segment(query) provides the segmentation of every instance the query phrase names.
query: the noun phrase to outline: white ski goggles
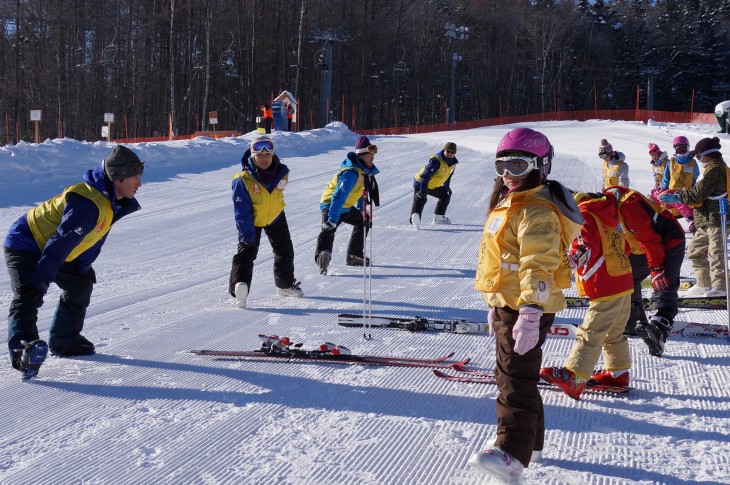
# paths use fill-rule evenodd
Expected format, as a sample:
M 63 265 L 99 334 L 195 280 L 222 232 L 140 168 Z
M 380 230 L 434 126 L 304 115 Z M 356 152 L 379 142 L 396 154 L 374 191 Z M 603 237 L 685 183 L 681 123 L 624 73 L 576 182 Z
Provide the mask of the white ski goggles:
M 507 172 L 516 177 L 524 175 L 531 171 L 540 167 L 542 162 L 542 157 L 533 157 L 521 155 L 515 156 L 507 156 L 495 158 L 495 168 L 497 175 L 502 176 Z

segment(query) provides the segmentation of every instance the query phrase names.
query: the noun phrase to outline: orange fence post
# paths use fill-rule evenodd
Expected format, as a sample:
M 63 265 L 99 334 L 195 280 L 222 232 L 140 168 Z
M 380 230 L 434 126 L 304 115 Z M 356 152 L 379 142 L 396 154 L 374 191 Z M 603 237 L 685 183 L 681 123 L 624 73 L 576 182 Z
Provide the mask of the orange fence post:
M 694 106 L 695 92 L 694 87 L 692 90 L 691 104 L 690 113 L 690 117 L 689 122 L 691 122 L 693 117 Z

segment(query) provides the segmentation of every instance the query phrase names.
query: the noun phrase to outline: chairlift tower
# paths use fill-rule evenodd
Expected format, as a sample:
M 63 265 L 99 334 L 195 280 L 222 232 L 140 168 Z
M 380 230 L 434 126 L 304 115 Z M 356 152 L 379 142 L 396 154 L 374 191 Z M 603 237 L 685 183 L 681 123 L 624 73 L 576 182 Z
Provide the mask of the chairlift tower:
M 326 126 L 330 119 L 331 103 L 332 78 L 333 64 L 332 47 L 335 42 L 343 43 L 349 40 L 349 34 L 342 29 L 332 29 L 325 31 L 318 31 L 312 34 L 309 39 L 310 42 L 324 42 L 323 46 L 315 55 L 315 67 L 320 68 L 320 109 L 318 123 L 320 127 Z
M 457 27 L 451 23 L 447 23 L 445 26 L 445 36 L 449 39 L 449 43 L 451 54 L 451 71 L 450 90 L 448 114 L 448 123 L 451 124 L 456 122 L 455 110 L 455 84 L 457 63 L 461 61 L 463 58 L 456 50 L 456 45 L 457 41 L 466 40 L 468 37 L 469 28 L 464 26 Z

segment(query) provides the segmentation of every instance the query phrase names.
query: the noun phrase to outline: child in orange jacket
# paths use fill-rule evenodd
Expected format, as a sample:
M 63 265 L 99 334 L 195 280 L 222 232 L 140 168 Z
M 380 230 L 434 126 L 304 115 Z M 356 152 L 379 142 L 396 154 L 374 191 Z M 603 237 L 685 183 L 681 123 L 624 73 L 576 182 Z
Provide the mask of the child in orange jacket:
M 559 387 L 572 398 L 579 399 L 589 378 L 606 385 L 628 385 L 631 364 L 627 337 L 623 335 L 625 324 L 630 312 L 633 284 L 631 264 L 628 257 L 628 247 L 620 225 L 617 205 L 602 194 L 587 194 L 578 192 L 574 196 L 585 222 L 578 237 L 572 245 L 567 258 L 576 272 L 576 280 L 580 294 L 589 298 L 590 303 L 583 322 L 578 328 L 575 343 L 563 366 L 543 368 L 540 373 L 541 378 Z M 602 352 L 605 370 L 594 373 L 594 368 Z

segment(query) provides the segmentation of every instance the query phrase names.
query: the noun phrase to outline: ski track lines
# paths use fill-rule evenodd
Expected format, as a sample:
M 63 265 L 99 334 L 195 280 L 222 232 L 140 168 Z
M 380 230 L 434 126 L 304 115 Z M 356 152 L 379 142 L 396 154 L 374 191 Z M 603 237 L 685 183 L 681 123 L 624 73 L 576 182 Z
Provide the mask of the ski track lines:
M 164 191 L 151 191 L 143 209 L 113 231 L 96 267 L 99 279 L 84 332 L 99 346 L 99 356 L 71 359 L 49 358 L 36 381 L 23 385 L 8 365 L 0 369 L 0 398 L 8 410 L 0 418 L 0 483 L 10 483 L 198 483 L 410 485 L 481 484 L 484 478 L 467 465 L 468 455 L 493 441 L 497 386 L 454 383 L 435 378 L 429 369 L 211 358 L 189 354 L 191 348 L 254 349 L 260 345 L 257 332 L 286 335 L 310 348 L 325 340 L 349 346 L 354 353 L 435 356 L 454 350 L 456 358 L 472 357 L 475 369 L 494 368 L 494 339 L 482 336 L 372 329 L 373 340 L 363 340 L 361 330 L 336 326 L 336 313 L 362 310 L 362 269 L 343 265 L 350 227 L 339 228 L 335 243 L 334 276 L 320 276 L 312 260 L 320 215 L 315 200 L 339 164 L 314 164 L 308 171 L 295 160 L 286 211 L 295 244 L 297 278 L 304 280 L 305 299 L 284 299 L 274 296 L 271 250 L 264 240 L 255 267 L 249 309 L 237 310 L 226 293 L 229 264 L 236 245 L 228 188 L 233 170 L 197 175 L 180 187 L 171 181 Z M 728 483 L 728 458 L 712 450 L 727 448 L 730 404 L 726 343 L 672 337 L 663 359 L 651 357 L 640 339 L 631 339 L 633 393 L 627 397 L 586 396 L 580 403 L 555 390 L 542 390 L 548 427 L 544 463 L 525 470 L 525 484 Z M 485 320 L 486 306 L 473 288 L 475 257 L 491 183 L 484 178 L 494 160 L 463 148 L 454 181 L 455 196 L 448 212 L 453 226 L 433 226 L 425 216 L 422 232 L 407 224 L 413 190 L 403 185 L 425 162 L 422 141 L 391 159 L 386 140 L 379 142 L 381 205 L 375 212 L 373 287 L 373 313 Z M 553 173 L 569 187 L 580 187 L 596 171 L 577 159 L 553 166 Z M 544 365 L 561 365 L 573 342 L 549 338 L 544 349 Z M 45 333 L 59 295 L 54 286 L 40 314 L 41 331 Z M 560 316 L 580 321 L 585 309 L 571 309 Z M 423 215 L 430 217 L 436 202 L 430 197 Z M 165 222 L 169 217 L 181 225 L 178 233 Z M 679 463 L 669 474 L 666 463 Z M 189 226 L 186 216 L 202 227 Z

